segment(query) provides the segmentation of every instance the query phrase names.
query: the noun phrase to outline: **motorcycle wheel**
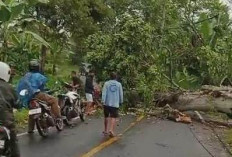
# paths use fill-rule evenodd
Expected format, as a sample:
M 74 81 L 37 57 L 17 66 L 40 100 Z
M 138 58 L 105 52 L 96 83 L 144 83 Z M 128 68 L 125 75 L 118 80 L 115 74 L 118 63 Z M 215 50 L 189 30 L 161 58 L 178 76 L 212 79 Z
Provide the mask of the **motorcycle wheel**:
M 62 131 L 64 127 L 63 120 L 59 120 L 61 121 L 56 122 L 56 128 L 58 131 Z
M 70 126 L 71 124 L 71 120 L 69 112 L 69 108 L 67 107 L 66 106 L 63 110 L 64 115 L 65 117 L 64 121 L 63 121 L 65 125 Z
M 80 109 L 81 107 L 79 115 L 82 122 L 86 121 L 85 120 L 85 107 L 82 105 L 80 105 Z
M 36 119 L 36 126 L 38 131 L 40 135 L 40 136 L 45 137 L 49 136 L 48 135 L 48 131 L 49 133 L 48 127 L 46 122 L 47 121 L 42 119 L 38 118 L 40 119 Z

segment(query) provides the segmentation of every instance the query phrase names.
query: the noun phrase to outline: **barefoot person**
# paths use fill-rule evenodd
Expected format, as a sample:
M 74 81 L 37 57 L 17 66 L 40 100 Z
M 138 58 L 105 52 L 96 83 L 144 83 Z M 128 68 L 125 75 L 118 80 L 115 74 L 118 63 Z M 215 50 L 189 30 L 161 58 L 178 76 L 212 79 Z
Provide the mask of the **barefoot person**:
M 116 81 L 117 77 L 116 73 L 112 72 L 110 75 L 110 80 L 106 82 L 105 83 L 103 89 L 102 95 L 102 99 L 104 107 L 104 114 L 105 118 L 104 123 L 104 129 L 103 133 L 106 135 L 107 134 L 112 137 L 115 136 L 115 131 L 114 133 L 116 122 L 117 117 L 118 119 L 118 110 L 121 103 L 122 105 L 123 101 L 123 91 L 121 83 L 120 84 L 117 80 Z

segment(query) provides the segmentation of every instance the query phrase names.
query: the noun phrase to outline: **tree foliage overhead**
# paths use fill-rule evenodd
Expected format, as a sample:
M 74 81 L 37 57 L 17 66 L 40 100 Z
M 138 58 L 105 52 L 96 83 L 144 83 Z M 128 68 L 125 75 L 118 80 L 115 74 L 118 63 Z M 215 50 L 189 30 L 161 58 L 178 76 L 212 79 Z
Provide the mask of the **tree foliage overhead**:
M 87 39 L 88 47 L 87 60 L 91 62 L 97 69 L 99 78 L 106 79 L 106 73 L 112 70 L 117 70 L 123 78 L 123 82 L 130 88 L 135 88 L 148 97 L 151 91 L 168 89 L 169 87 L 186 88 L 186 89 L 204 84 L 214 84 L 219 85 L 224 77 L 231 79 L 231 39 L 231 19 L 230 21 L 227 7 L 218 0 L 189 0 L 185 1 L 179 0 L 156 0 L 158 1 L 149 0 L 137 1 L 133 0 L 119 1 L 107 0 L 106 3 L 113 9 L 114 17 L 107 21 L 111 24 L 104 25 L 103 29 L 92 35 Z
M 146 98 L 152 97 L 152 91 L 157 90 L 166 90 L 170 88 L 183 88 L 187 89 L 199 86 L 203 84 L 209 84 L 220 85 L 226 77 L 230 81 L 232 78 L 231 70 L 232 66 L 231 60 L 232 56 L 232 36 L 231 21 L 229 16 L 228 9 L 220 0 L 119 0 L 18 0 L 0 0 L 0 56 L 1 60 L 17 62 L 21 59 L 28 60 L 34 57 L 39 57 L 46 58 L 46 62 L 51 65 L 54 73 L 57 65 L 65 60 L 63 59 L 69 57 L 76 65 L 83 57 L 95 67 L 99 80 L 106 80 L 108 72 L 115 70 L 118 71 L 123 81 L 124 86 L 128 89 L 132 88 L 137 90 Z M 21 72 L 27 65 L 22 65 Z M 47 52 L 47 58 L 43 55 Z

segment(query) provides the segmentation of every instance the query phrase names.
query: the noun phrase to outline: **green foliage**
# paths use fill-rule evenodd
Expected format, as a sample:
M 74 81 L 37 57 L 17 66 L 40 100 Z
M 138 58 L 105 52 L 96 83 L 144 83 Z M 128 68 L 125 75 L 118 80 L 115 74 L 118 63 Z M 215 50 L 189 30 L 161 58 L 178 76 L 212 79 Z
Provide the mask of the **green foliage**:
M 37 3 L 42 3 L 46 4 L 50 1 L 48 0 L 27 0 L 29 4 L 33 6 L 34 5 L 39 4 Z
M 4 2 L 0 3 L 0 20 L 1 22 L 5 22 L 9 20 L 11 16 L 11 12 L 10 11 L 4 3 L 2 3 Z
M 198 88 L 201 82 L 200 83 L 200 78 L 198 78 L 198 77 L 194 75 L 190 75 L 187 71 L 187 69 L 184 69 L 183 72 L 181 72 L 177 71 L 175 75 L 175 82 L 181 87 L 185 89 L 194 89 Z
M 102 80 L 106 79 L 110 71 L 118 71 L 119 75 L 122 76 L 123 83 L 125 88 L 128 89 L 136 88 L 142 95 L 146 97 L 146 100 L 151 100 L 152 94 L 151 89 L 158 84 L 162 84 L 161 76 L 159 72 L 163 69 L 159 65 L 156 57 L 154 39 L 153 33 L 153 29 L 150 25 L 146 23 L 139 17 L 135 16 L 131 16 L 127 14 L 123 14 L 120 21 L 117 24 L 114 29 L 115 31 L 110 34 L 104 34 L 103 32 L 93 35 L 88 38 L 87 42 L 89 46 L 89 50 L 87 56 L 87 60 L 92 64 L 93 64 L 97 71 L 98 78 Z M 157 61 L 155 65 L 153 65 L 153 61 Z M 154 86 L 150 86 L 151 83 Z
M 176 88 L 183 89 L 195 89 L 204 84 L 220 85 L 222 79 L 226 77 L 232 80 L 232 65 L 231 61 L 232 57 L 232 37 L 231 20 L 229 19 L 228 8 L 218 0 L 190 0 L 186 1 L 180 0 L 145 0 L 141 1 L 131 0 L 80 0 L 76 1 L 70 0 L 30 0 L 24 1 L 9 0 L 0 2 L 0 60 L 17 63 L 17 70 L 22 74 L 26 71 L 28 61 L 32 58 L 41 58 L 46 59 L 46 72 L 53 75 L 57 75 L 51 83 L 51 87 L 61 75 L 69 75 L 69 70 L 62 69 L 73 69 L 62 65 L 72 61 L 73 64 L 79 64 L 83 57 L 94 66 L 97 72 L 97 76 L 100 81 L 105 81 L 108 77 L 109 71 L 118 71 L 119 75 L 121 76 L 124 88 L 129 92 L 133 90 L 143 99 L 146 105 L 150 104 L 153 100 L 153 93 L 156 91 L 162 91 Z M 48 47 L 45 54 L 42 51 L 44 46 Z
M 21 128 L 24 127 L 25 127 L 26 123 L 27 125 L 28 117 L 28 110 L 26 109 L 21 109 L 23 110 L 19 110 L 14 113 L 14 116 L 17 127 Z
M 59 63 L 57 58 L 57 54 L 61 54 L 64 49 L 62 45 L 66 43 L 62 40 L 66 40 L 67 38 L 66 34 L 64 33 L 54 31 L 47 26 L 44 21 L 40 19 L 34 15 L 36 9 L 34 5 L 45 4 L 48 2 L 39 0 L 27 1 L 19 1 L 11 0 L 4 3 L 1 0 L 1 6 L 6 7 L 9 11 L 9 17 L 5 14 L 1 14 L 0 16 L 5 19 L 1 24 L 0 31 L 0 42 L 2 45 L 0 48 L 0 59 L 7 62 L 14 63 L 19 74 L 23 74 L 27 71 L 28 65 L 29 60 L 33 58 L 41 58 L 42 45 L 47 47 L 47 49 L 51 49 L 53 56 L 54 61 L 53 62 L 54 67 Z M 59 50 L 54 48 L 54 45 L 61 45 Z M 70 48 L 68 46 L 65 50 Z
M 222 79 L 226 76 L 227 76 L 228 72 L 227 66 L 228 66 L 227 58 L 227 54 L 223 53 L 216 52 L 211 49 L 209 48 L 211 47 L 202 47 L 201 50 L 198 51 L 198 55 L 200 66 L 200 70 L 202 73 L 202 78 L 207 79 L 205 83 L 219 85 Z M 229 73 L 231 73 L 230 70 Z
M 46 42 L 42 37 L 37 34 L 30 31 L 25 31 L 26 34 L 29 34 L 33 36 L 35 40 L 36 39 L 39 43 L 41 46 L 41 44 L 47 46 L 45 47 L 50 47 L 49 43 Z
M 88 47 L 86 60 L 93 64 L 97 71 L 98 79 L 105 80 L 110 71 L 118 71 L 122 78 L 124 87 L 128 90 L 135 89 L 144 98 L 145 104 L 150 104 L 153 99 L 153 92 L 166 90 L 174 87 L 188 89 L 194 89 L 203 84 L 210 84 L 219 85 L 222 79 L 226 76 L 232 76 L 231 72 L 227 68 L 232 66 L 229 60 L 231 57 L 231 48 L 228 36 L 230 36 L 229 17 L 227 8 L 217 0 L 209 1 L 180 1 L 182 0 L 172 1 L 168 0 L 164 1 L 154 1 L 150 0 L 140 1 L 127 0 L 122 3 L 118 1 L 108 0 L 107 4 L 111 6 L 115 14 L 114 18 L 109 21 L 110 25 L 105 25 L 102 30 L 88 37 L 87 42 Z

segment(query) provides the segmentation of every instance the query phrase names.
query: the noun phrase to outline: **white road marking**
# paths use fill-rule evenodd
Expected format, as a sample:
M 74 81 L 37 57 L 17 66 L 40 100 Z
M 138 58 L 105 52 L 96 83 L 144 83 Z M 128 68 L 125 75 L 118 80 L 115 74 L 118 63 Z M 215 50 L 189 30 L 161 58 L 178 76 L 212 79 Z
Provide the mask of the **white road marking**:
M 26 132 L 18 134 L 17 133 L 17 137 L 19 137 L 24 136 L 29 134 Z M 35 131 L 34 129 L 34 133 L 38 132 L 37 128 Z

